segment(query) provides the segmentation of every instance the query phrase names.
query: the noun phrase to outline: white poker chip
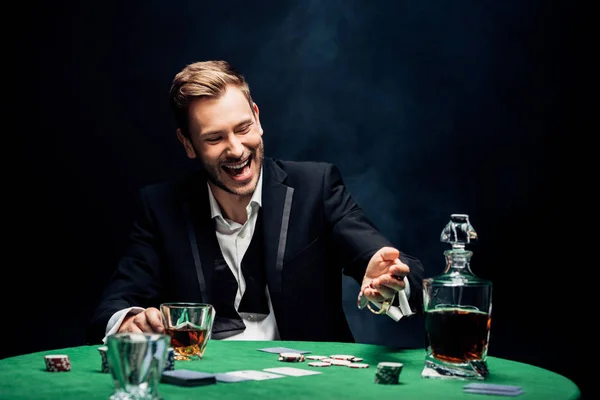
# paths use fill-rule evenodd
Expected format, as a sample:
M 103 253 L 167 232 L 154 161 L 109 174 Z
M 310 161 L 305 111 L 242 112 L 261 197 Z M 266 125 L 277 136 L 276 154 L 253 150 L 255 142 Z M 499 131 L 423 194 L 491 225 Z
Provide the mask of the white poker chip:
M 354 357 L 351 361 L 354 363 L 358 362 L 362 362 L 363 360 L 363 358 L 358 357 Z
M 369 368 L 369 364 L 363 363 L 350 363 L 352 364 L 346 365 L 350 368 L 358 368 L 360 369 L 365 368 Z
M 339 366 L 347 366 L 352 364 L 352 362 L 348 360 L 332 359 L 331 360 L 327 362 L 332 365 Z
M 351 360 L 356 357 L 352 355 L 330 355 L 329 359 L 330 358 L 332 359 L 345 360 Z
M 305 356 L 306 359 L 312 360 L 316 360 L 321 361 L 328 358 L 329 357 L 323 356 L 315 355 L 311 355 L 309 356 Z
M 403 366 L 403 363 L 395 362 L 379 362 L 378 364 L 378 368 L 384 369 L 388 369 L 401 370 Z
M 331 366 L 331 364 L 327 362 L 318 361 L 314 361 L 307 364 L 310 366 L 315 367 L 327 367 Z

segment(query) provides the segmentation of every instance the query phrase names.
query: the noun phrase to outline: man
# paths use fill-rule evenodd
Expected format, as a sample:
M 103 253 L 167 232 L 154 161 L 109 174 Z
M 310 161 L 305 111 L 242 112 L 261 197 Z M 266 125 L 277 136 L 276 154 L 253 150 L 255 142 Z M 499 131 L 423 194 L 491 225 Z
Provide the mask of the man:
M 343 311 L 341 273 L 351 276 L 360 284 L 359 307 L 367 305 L 372 312 L 388 314 L 396 320 L 421 309 L 423 267 L 418 260 L 400 252 L 378 232 L 350 196 L 336 167 L 327 163 L 282 161 L 264 157 L 263 134 L 258 107 L 253 101 L 245 79 L 224 60 L 192 63 L 175 76 L 170 93 L 172 106 L 177 126 L 176 134 L 188 157 L 199 162 L 201 170 L 179 181 L 152 185 L 141 190 L 140 213 L 131 231 L 129 245 L 116 270 L 90 323 L 87 335 L 89 343 L 104 341 L 106 335 L 117 332 L 164 332 L 158 307 L 160 303 L 178 301 L 211 303 L 216 309 L 213 339 L 264 340 L 354 341 Z M 399 292 L 400 308 L 391 304 Z

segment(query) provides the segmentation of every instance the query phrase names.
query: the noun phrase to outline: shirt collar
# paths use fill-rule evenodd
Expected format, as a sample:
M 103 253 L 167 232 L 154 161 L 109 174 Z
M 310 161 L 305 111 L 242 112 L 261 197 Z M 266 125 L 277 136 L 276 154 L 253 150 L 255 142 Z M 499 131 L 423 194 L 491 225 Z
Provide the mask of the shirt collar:
M 257 208 L 262 207 L 262 192 L 263 170 L 261 165 L 259 177 L 256 188 L 247 207 L 248 215 L 252 210 L 255 203 Z M 211 213 L 211 218 L 220 217 L 224 219 L 221 210 L 208 182 L 207 183 Z

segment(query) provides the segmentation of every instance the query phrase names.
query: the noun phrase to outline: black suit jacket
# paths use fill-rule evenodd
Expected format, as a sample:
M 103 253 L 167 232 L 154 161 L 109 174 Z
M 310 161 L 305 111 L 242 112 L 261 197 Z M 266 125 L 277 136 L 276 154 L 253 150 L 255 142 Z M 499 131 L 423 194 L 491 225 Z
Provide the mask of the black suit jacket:
M 265 158 L 263 168 L 263 184 L 262 203 L 265 264 L 267 283 L 280 335 L 282 340 L 296 340 L 354 342 L 343 311 L 341 272 L 351 277 L 361 284 L 369 259 L 382 246 L 394 246 L 380 233 L 355 202 L 347 190 L 337 167 L 329 163 L 281 161 Z M 211 219 L 206 180 L 202 172 L 198 172 L 180 181 L 152 185 L 142 189 L 140 195 L 140 211 L 130 235 L 128 247 L 108 285 L 86 333 L 87 343 L 99 343 L 103 337 L 108 320 L 116 311 L 133 306 L 158 307 L 162 301 L 209 302 L 220 294 L 210 291 L 215 260 L 223 257 L 208 249 L 207 243 L 216 240 L 214 223 Z M 402 253 L 401 260 L 410 266 L 411 304 L 413 310 L 421 311 L 423 268 L 418 259 Z

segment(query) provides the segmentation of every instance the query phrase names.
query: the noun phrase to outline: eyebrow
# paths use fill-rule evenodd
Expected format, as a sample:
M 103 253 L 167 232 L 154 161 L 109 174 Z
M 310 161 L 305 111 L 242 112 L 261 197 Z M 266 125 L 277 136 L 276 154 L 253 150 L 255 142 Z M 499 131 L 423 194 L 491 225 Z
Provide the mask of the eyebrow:
M 235 125 L 234 129 L 237 129 L 245 125 L 247 125 L 253 123 L 253 121 L 251 117 L 240 122 Z M 216 131 L 200 132 L 200 136 L 203 136 L 201 137 L 212 135 L 221 134 L 223 131 L 218 130 Z

